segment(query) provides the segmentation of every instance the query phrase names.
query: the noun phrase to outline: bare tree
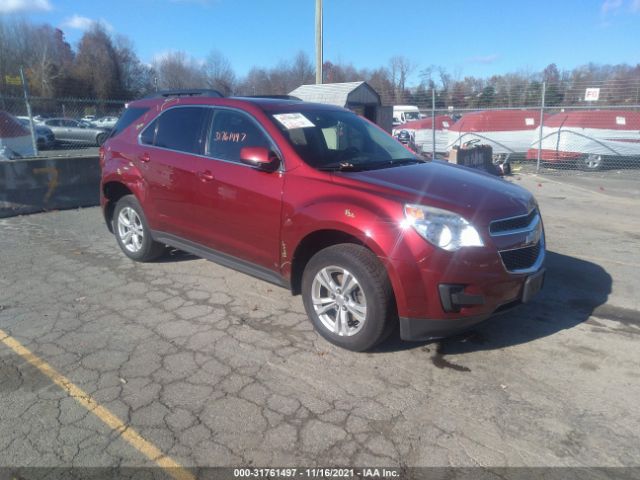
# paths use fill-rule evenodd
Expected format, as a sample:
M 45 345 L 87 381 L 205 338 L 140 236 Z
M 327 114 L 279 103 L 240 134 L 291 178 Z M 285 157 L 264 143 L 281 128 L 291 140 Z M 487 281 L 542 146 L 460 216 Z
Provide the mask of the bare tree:
M 122 98 L 132 98 L 139 97 L 147 93 L 153 89 L 153 81 L 152 68 L 148 65 L 143 64 L 136 55 L 134 46 L 130 39 L 124 36 L 120 35 L 115 38 L 115 49 L 116 59 L 120 75 L 123 92 Z
M 96 23 L 91 29 L 84 33 L 79 43 L 78 51 L 75 64 L 75 75 L 85 85 L 86 91 L 77 93 L 101 99 L 119 98 L 123 95 L 120 72 L 115 48 L 110 37 L 103 26 Z
M 253 67 L 248 73 L 242 82 L 238 85 L 238 93 L 244 95 L 272 94 L 268 72 L 263 68 Z
M 161 88 L 213 87 L 227 94 L 285 94 L 302 84 L 314 82 L 314 68 L 304 51 L 273 66 L 253 67 L 243 79 L 236 76 L 230 63 L 220 52 L 213 50 L 204 62 L 197 61 L 184 52 L 172 52 L 157 58 L 152 67 L 144 64 L 137 57 L 133 44 L 125 37 L 112 38 L 104 27 L 98 24 L 84 34 L 75 53 L 65 40 L 64 33 L 48 24 L 35 24 L 27 21 L 0 16 L 0 104 L 6 105 L 7 97 L 21 95 L 21 87 L 5 79 L 18 75 L 21 65 L 24 69 L 32 94 L 43 97 L 74 96 L 123 99 L 142 95 L 154 87 L 154 83 Z M 640 103 L 640 65 L 603 65 L 591 63 L 563 71 L 551 62 L 542 72 L 525 69 L 486 78 L 468 76 L 463 78 L 459 66 L 447 71 L 444 67 L 431 65 L 420 71 L 421 85 L 409 90 L 409 78 L 416 68 L 415 64 L 405 56 L 397 55 L 390 59 L 386 68 L 358 69 L 352 63 L 326 61 L 324 67 L 325 83 L 367 80 L 382 97 L 384 103 L 398 103 L 405 100 L 422 105 L 430 102 L 428 89 L 435 88 L 437 105 L 461 108 L 538 106 L 541 100 L 542 82 L 546 82 L 546 101 L 548 105 L 571 105 L 583 102 L 585 88 L 596 86 L 601 87 L 600 101 L 619 105 Z
M 219 90 L 225 96 L 231 95 L 235 90 L 237 81 L 235 73 L 229 60 L 218 50 L 212 50 L 207 58 L 204 67 L 206 78 L 207 86 L 211 88 Z
M 291 66 L 289 79 L 291 88 L 290 91 L 301 85 L 312 83 L 315 81 L 315 69 L 308 56 L 303 51 L 299 51 L 296 55 Z
M 394 84 L 396 92 L 396 101 L 399 102 L 404 98 L 407 80 L 410 74 L 415 70 L 416 66 L 413 62 L 406 57 L 401 55 L 396 55 L 391 58 L 389 62 L 389 67 L 392 83 Z
M 5 18 L 0 16 L 0 85 L 2 91 L 10 91 L 11 87 L 5 84 L 5 75 L 16 76 L 19 72 L 20 66 L 24 65 L 25 67 L 30 63 L 32 56 L 32 48 L 29 47 L 30 40 L 34 35 L 35 27 L 25 21 L 16 21 L 10 22 L 5 20 Z
M 30 56 L 28 75 L 32 86 L 33 94 L 50 97 L 61 93 L 64 82 L 68 77 L 68 73 L 72 67 L 74 56 L 69 44 L 65 41 L 63 32 L 48 25 L 44 25 L 32 31 L 32 49 Z
M 184 52 L 179 51 L 175 52 L 170 52 L 157 59 L 153 64 L 157 77 L 157 81 L 159 88 L 164 89 L 192 88 L 204 88 L 207 84 L 206 76 L 201 66 Z
M 268 69 L 255 67 L 250 70 L 246 77 L 240 84 L 238 89 L 240 93 L 248 95 L 282 95 L 287 94 L 299 86 L 303 84 L 313 83 L 315 76 L 315 71 L 307 55 L 300 51 L 294 58 L 293 62 L 281 61 L 274 67 Z

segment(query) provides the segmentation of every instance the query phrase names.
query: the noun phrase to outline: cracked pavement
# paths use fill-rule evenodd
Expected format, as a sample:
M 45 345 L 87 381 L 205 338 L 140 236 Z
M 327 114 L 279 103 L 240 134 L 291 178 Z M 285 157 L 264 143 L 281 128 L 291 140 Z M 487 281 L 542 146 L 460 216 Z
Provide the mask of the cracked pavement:
M 0 328 L 34 352 L 165 453 L 185 466 L 638 466 L 640 455 L 640 370 L 640 299 L 637 272 L 640 265 L 640 222 L 625 213 L 638 210 L 640 198 L 620 198 L 562 183 L 562 179 L 515 175 L 514 179 L 533 191 L 541 204 L 549 250 L 545 291 L 531 303 L 482 324 L 467 334 L 438 342 L 403 343 L 395 335 L 373 353 L 352 353 L 332 346 L 314 332 L 299 298 L 285 290 L 178 251 L 155 263 L 137 264 L 126 258 L 104 226 L 99 208 L 49 213 L 0 220 Z M 0 344 L 0 466 L 148 466 L 154 464 L 17 354 Z

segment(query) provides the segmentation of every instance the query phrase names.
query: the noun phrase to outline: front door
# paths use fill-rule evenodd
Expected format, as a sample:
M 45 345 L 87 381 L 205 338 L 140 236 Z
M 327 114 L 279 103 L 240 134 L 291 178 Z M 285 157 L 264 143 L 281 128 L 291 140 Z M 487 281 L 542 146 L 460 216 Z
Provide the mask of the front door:
M 212 206 L 207 224 L 210 243 L 225 253 L 273 270 L 279 270 L 281 206 L 284 173 L 280 170 L 270 173 L 260 171 L 239 161 L 241 147 L 264 147 L 275 149 L 274 144 L 254 119 L 247 113 L 237 110 L 222 108 L 216 108 L 209 128 L 206 151 L 214 178 L 212 185 L 215 190 L 216 201 Z

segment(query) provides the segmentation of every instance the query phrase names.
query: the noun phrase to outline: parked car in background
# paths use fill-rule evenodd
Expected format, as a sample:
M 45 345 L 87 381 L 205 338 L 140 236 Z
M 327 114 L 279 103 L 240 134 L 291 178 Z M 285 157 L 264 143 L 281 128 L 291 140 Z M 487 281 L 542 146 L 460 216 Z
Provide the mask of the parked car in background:
M 41 114 L 34 115 L 33 118 L 36 123 L 41 123 L 50 118 L 55 118 L 56 116 L 55 114 L 45 113 L 39 113 Z
M 105 128 L 94 127 L 89 124 L 72 119 L 66 118 L 52 118 L 44 121 L 43 124 L 51 129 L 55 137 L 56 142 L 71 143 L 94 145 L 102 145 L 109 135 L 110 130 Z
M 168 245 L 214 261 L 290 289 L 293 294 L 301 294 L 307 314 L 318 332 L 331 342 L 350 350 L 367 350 L 383 340 L 398 324 L 402 339 L 419 340 L 445 336 L 467 328 L 497 313 L 529 300 L 541 289 L 544 277 L 545 237 L 537 202 L 529 191 L 496 177 L 440 161 L 426 161 L 410 151 L 377 126 L 348 110 L 330 105 L 269 98 L 223 98 L 168 91 L 130 103 L 100 153 L 102 176 L 100 192 L 104 218 L 124 254 L 136 261 L 148 261 L 162 255 Z
M 86 115 L 79 120 L 81 121 L 87 122 L 89 123 L 93 122 L 96 118 L 96 116 L 94 115 Z
M 55 137 L 52 130 L 48 127 L 42 124 L 39 124 L 34 121 L 37 145 L 38 149 L 49 149 L 55 147 Z M 21 124 L 25 127 L 30 130 L 30 122 L 29 117 L 21 116 L 16 117 Z
M 114 127 L 117 122 L 118 118 L 119 117 L 111 116 L 106 116 L 93 121 L 90 123 L 94 126 L 102 128 L 108 128 L 110 129 Z
M 0 160 L 8 160 L 16 158 L 34 156 L 35 152 L 33 146 L 30 131 L 23 126 L 15 117 L 4 111 L 0 111 Z

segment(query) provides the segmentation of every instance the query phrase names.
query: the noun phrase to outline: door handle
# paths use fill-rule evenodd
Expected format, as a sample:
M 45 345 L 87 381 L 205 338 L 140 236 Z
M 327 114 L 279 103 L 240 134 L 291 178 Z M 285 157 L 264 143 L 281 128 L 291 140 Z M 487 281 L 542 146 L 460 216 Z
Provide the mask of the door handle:
M 209 182 L 207 181 L 213 181 L 215 178 L 212 172 L 208 170 L 201 172 L 198 173 L 198 177 L 203 181 Z
M 150 161 L 150 156 L 148 152 L 144 152 L 138 157 L 141 162 L 145 162 L 145 163 Z

